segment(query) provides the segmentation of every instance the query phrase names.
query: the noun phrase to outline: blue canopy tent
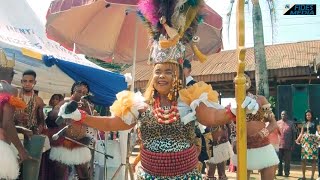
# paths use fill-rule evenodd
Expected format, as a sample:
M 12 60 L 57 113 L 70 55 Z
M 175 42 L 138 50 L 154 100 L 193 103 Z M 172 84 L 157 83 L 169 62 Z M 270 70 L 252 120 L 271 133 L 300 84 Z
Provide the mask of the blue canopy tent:
M 75 81 L 72 79 L 58 68 L 57 66 L 48 67 L 44 64 L 42 60 L 40 60 L 27 56 L 22 53 L 20 49 L 11 47 L 5 44 L 0 41 L 0 47 L 3 51 L 8 59 L 15 59 L 15 64 L 14 69 L 16 73 L 13 80 L 14 85 L 20 86 L 20 81 L 22 77 L 22 74 L 25 70 L 30 69 L 34 70 L 37 74 L 37 81 L 36 85 L 34 89 L 39 91 L 53 94 L 57 93 L 62 94 L 69 94 L 71 86 Z
M 123 75 L 110 72 L 100 69 L 92 68 L 94 67 L 85 66 L 70 62 L 55 58 L 56 57 L 44 55 L 43 60 L 46 66 L 50 67 L 54 65 L 58 66 L 61 70 L 74 80 L 77 81 L 83 81 L 89 84 L 90 90 L 93 95 L 92 101 L 96 104 L 104 106 L 109 106 L 115 101 L 116 97 L 115 95 L 119 92 L 127 88 L 127 84 Z

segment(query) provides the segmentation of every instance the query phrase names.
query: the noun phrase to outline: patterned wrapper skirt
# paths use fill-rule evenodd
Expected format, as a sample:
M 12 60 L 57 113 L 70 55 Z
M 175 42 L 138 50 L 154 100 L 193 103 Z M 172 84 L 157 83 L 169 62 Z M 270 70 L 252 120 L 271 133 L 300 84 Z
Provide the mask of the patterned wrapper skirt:
M 308 159 L 306 160 L 316 159 L 314 160 L 318 159 L 318 141 L 319 143 L 318 137 L 314 134 L 304 133 L 301 140 L 301 159 Z

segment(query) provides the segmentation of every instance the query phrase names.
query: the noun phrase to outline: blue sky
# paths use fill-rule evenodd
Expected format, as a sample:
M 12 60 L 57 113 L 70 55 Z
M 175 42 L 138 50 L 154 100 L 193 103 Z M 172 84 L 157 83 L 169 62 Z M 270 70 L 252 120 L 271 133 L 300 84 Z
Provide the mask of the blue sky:
M 260 0 L 261 7 L 263 15 L 264 32 L 265 40 L 265 44 L 268 45 L 274 43 L 285 43 L 302 41 L 315 40 L 320 40 L 320 0 L 275 0 L 276 18 L 277 20 L 274 24 L 274 30 L 275 34 L 272 40 L 272 30 L 269 16 L 269 12 L 266 0 Z M 229 37 L 227 31 L 227 14 L 229 6 L 229 0 L 206 0 L 207 4 L 211 7 L 223 17 L 224 26 L 223 33 L 223 38 L 224 46 L 225 50 L 232 49 L 236 49 L 236 17 L 236 2 L 233 8 L 233 12 L 231 16 Z M 317 4 L 317 16 L 289 16 L 283 15 L 286 4 Z M 30 5 L 34 10 L 39 17 L 42 22 L 45 23 L 45 18 L 46 12 L 50 4 L 51 0 L 27 0 Z M 247 6 L 245 11 L 246 13 L 246 47 L 252 47 L 253 45 L 251 10 L 251 0 L 249 0 L 249 7 Z

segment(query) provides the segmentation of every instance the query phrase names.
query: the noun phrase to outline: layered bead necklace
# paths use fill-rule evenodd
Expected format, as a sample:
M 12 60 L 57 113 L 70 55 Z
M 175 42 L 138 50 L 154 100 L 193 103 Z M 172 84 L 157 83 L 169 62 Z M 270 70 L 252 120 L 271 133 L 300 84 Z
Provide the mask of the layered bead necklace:
M 178 120 L 180 116 L 178 110 L 177 106 L 177 102 L 175 101 L 171 103 L 171 107 L 163 108 L 161 107 L 160 102 L 160 97 L 157 97 L 154 102 L 153 110 L 153 114 L 156 119 L 157 119 L 158 123 L 163 124 L 170 124 Z

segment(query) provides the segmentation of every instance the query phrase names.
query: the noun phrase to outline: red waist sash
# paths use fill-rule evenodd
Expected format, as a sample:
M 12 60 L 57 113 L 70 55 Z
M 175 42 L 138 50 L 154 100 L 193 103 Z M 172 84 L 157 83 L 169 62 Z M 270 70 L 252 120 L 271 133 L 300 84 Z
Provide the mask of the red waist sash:
M 187 173 L 195 169 L 198 163 L 198 155 L 197 150 L 195 146 L 193 146 L 188 149 L 179 152 L 163 153 L 152 152 L 147 150 L 143 148 L 141 148 L 141 163 L 143 170 L 152 175 L 159 176 L 175 176 Z

